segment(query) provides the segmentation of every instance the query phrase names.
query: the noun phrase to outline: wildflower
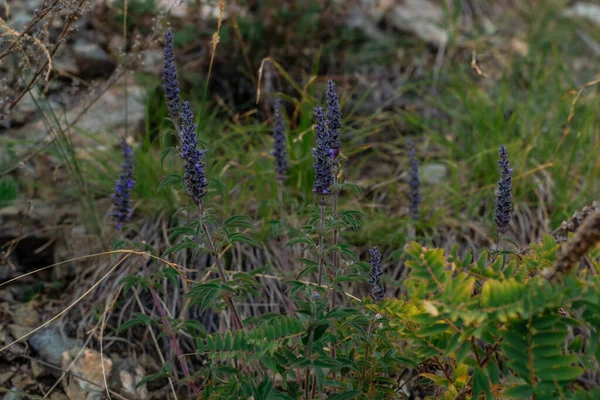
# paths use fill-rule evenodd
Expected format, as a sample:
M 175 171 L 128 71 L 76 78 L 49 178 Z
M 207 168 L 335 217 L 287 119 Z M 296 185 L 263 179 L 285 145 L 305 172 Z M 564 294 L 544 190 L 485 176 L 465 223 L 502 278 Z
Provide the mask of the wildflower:
M 498 165 L 500 169 L 500 179 L 498 183 L 497 196 L 496 194 L 495 216 L 494 220 L 498 228 L 500 234 L 504 233 L 507 229 L 511 219 L 511 211 L 512 207 L 511 203 L 512 191 L 512 179 L 513 171 L 510 167 L 507 151 L 505 146 L 501 145 L 499 149 L 499 158 Z
M 340 105 L 338 97 L 335 91 L 335 84 L 332 80 L 328 80 L 328 85 L 326 94 L 327 100 L 327 110 L 326 114 L 327 124 L 327 134 L 330 157 L 334 159 L 338 157 L 341 145 L 340 143 L 340 139 L 342 124 L 342 117 Z
M 272 153 L 275 159 L 275 168 L 279 181 L 285 181 L 288 166 L 286 149 L 285 122 L 282 113 L 282 103 L 280 98 L 275 99 L 274 114 L 275 123 L 273 128 L 274 146 Z
M 186 192 L 197 206 L 202 205 L 202 200 L 207 191 L 208 184 L 205 173 L 205 163 L 203 162 L 204 156 L 207 150 L 199 150 L 196 131 L 197 126 L 194 122 L 194 116 L 192 112 L 190 102 L 184 102 L 182 110 L 181 139 L 182 144 L 180 156 L 185 162 L 184 166 L 185 170 L 184 177 L 184 181 L 186 188 Z
M 121 140 L 121 146 L 123 158 L 120 175 L 116 183 L 115 190 L 113 195 L 114 207 L 110 215 L 117 222 L 117 228 L 121 231 L 122 224 L 130 220 L 132 209 L 132 205 L 131 194 L 133 186 L 135 182 L 133 178 L 133 158 L 131 149 L 127 143 L 124 136 Z
M 323 196 L 332 194 L 330 187 L 333 181 L 332 164 L 328 144 L 328 139 L 324 119 L 324 114 L 323 109 L 318 105 L 315 109 L 315 115 L 316 123 L 315 127 L 316 139 L 316 146 L 313 150 L 313 156 L 314 160 L 313 167 L 315 171 L 315 180 L 313 184 L 313 192 L 318 195 Z
M 174 56 L 174 49 L 173 34 L 170 29 L 165 33 L 164 55 L 163 82 L 163 86 L 167 101 L 168 110 L 171 117 L 175 118 L 179 115 L 180 107 L 180 92 Z
M 384 298 L 384 294 L 385 290 L 381 281 L 382 272 L 381 255 L 377 247 L 375 246 L 370 249 L 371 264 L 372 268 L 368 282 L 370 286 L 370 292 L 371 296 L 375 301 L 379 302 Z
M 409 208 L 411 216 L 413 220 L 418 220 L 420 215 L 419 206 L 422 200 L 419 189 L 420 188 L 419 171 L 419 166 L 414 142 L 410 140 L 408 141 L 409 151 L 409 186 L 410 190 L 409 195 Z

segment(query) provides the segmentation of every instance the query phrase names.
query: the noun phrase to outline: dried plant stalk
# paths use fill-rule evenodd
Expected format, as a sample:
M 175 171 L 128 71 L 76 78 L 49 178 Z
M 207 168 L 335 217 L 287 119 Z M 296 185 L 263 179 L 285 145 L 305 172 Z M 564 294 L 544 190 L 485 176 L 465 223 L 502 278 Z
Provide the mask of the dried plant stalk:
M 600 241 L 600 211 L 597 211 L 586 218 L 574 235 L 562 248 L 559 254 L 553 269 L 549 274 L 548 279 L 552 280 L 559 274 L 568 274 L 572 272 L 576 263 L 590 250 L 594 248 Z

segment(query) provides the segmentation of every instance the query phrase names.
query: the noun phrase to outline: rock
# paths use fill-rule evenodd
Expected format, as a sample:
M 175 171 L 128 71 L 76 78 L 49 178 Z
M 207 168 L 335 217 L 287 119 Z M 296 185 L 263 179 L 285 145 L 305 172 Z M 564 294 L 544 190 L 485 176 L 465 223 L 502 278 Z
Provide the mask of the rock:
M 73 51 L 70 47 L 66 46 L 60 46 L 57 51 L 53 59 L 53 68 L 58 74 L 68 76 L 75 76 L 79 75 L 80 70 L 75 58 Z
M 446 165 L 437 163 L 428 163 L 421 166 L 420 173 L 421 178 L 424 183 L 432 185 L 440 184 L 442 182 L 446 179 L 448 171 Z
M 0 282 L 4 282 L 14 277 L 18 269 L 18 263 L 14 254 L 10 254 L 4 263 L 0 261 Z M 2 295 L 0 295 L 0 299 L 2 299 Z
M 13 324 L 9 324 L 7 327 L 12 336 L 15 340 L 25 336 L 30 333 L 33 329 L 33 328 L 17 325 Z
M 26 391 L 30 388 L 36 386 L 36 383 L 30 375 L 30 374 L 22 372 L 23 371 L 18 371 L 11 379 L 11 383 L 15 386 L 21 388 Z
M 83 342 L 79 340 L 68 338 L 56 327 L 49 327 L 41 330 L 35 333 L 28 338 L 28 341 L 31 347 L 39 354 L 43 361 L 58 366 L 60 366 L 62 362 L 62 354 L 70 349 L 83 346 Z
M 76 60 L 82 76 L 89 77 L 107 76 L 112 72 L 116 65 L 107 53 L 98 43 L 89 41 L 82 39 L 78 39 L 72 47 Z
M 67 395 L 71 400 L 99 400 L 103 398 L 105 393 L 105 376 L 107 381 L 110 379 L 113 363 L 111 359 L 106 356 L 102 358 L 99 352 L 86 348 L 79 354 L 81 348 L 75 348 L 65 351 L 62 355 L 62 368 L 66 370 L 72 364 L 70 371 L 75 375 L 84 378 L 92 383 L 87 382 L 70 375 L 63 383 L 64 388 Z
M 143 53 L 143 59 L 141 65 L 141 71 L 158 76 L 161 72 L 163 67 L 163 51 L 158 49 L 154 50 L 148 50 Z
M 400 30 L 408 31 L 425 41 L 437 47 L 445 46 L 448 40 L 448 32 L 440 27 L 444 25 L 444 12 L 438 5 L 429 0 L 406 0 L 401 4 L 393 6 L 386 15 L 386 19 L 395 27 Z
M 401 2 L 390 0 L 361 0 L 349 14 L 347 24 L 352 27 L 360 29 L 373 40 L 380 40 L 387 35 L 378 26 L 383 22 L 401 31 L 409 32 L 430 44 L 437 47 L 445 46 L 448 40 L 448 32 L 442 28 L 445 23 L 444 12 L 442 8 L 430 0 L 405 0 Z M 341 4 L 342 0 L 338 0 Z
M 19 325 L 26 327 L 37 327 L 40 323 L 40 318 L 39 314 L 36 310 L 33 302 L 19 304 L 13 312 L 13 318 L 14 324 Z
M 56 110 L 56 116 L 60 121 L 61 126 L 68 126 L 79 117 L 73 129 L 84 131 L 88 134 L 81 134 L 73 135 L 73 144 L 74 148 L 83 147 L 93 150 L 98 147 L 98 143 L 110 146 L 118 142 L 118 137 L 113 133 L 126 125 L 134 127 L 145 118 L 144 88 L 137 86 L 128 86 L 127 106 L 125 106 L 124 81 L 119 81 L 100 96 L 98 100 L 80 118 L 80 114 L 95 96 L 93 95 L 88 98 L 74 97 L 74 103 L 65 114 Z M 11 129 L 4 131 L 0 137 L 0 148 L 10 143 L 26 143 L 42 140 L 48 137 L 47 128 L 43 120 L 37 120 L 17 129 Z M 24 152 L 32 149 L 25 144 L 21 146 L 14 146 L 13 151 Z M 9 213 L 8 209 L 13 207 L 0 208 L 0 217 L 5 213 Z M 34 202 L 35 207 L 44 207 L 45 202 Z M 90 89 L 91 93 L 99 89 Z M 3 223 L 0 219 L 0 227 Z
M 31 359 L 31 367 L 32 373 L 35 378 L 46 375 L 47 371 L 45 367 L 41 364 L 35 360 Z
M 0 371 L 0 385 L 4 385 L 7 382 L 14 376 L 17 371 L 17 367 L 13 365 L 13 367 Z
M 22 390 L 15 386 L 13 386 L 5 395 L 2 400 L 22 400 L 23 398 L 22 394 L 24 393 Z
M 600 5 L 595 4 L 588 2 L 578 2 L 574 4 L 574 5 L 563 11 L 563 15 L 570 17 L 574 17 L 585 18 L 596 25 L 600 25 Z
M 110 384 L 111 389 L 115 390 L 122 394 L 128 398 L 135 398 L 140 400 L 144 400 L 149 398 L 148 390 L 145 384 L 137 386 L 139 382 L 143 379 L 146 374 L 145 369 L 131 358 L 122 359 L 117 355 L 112 355 L 111 359 L 113 362 L 113 372 Z

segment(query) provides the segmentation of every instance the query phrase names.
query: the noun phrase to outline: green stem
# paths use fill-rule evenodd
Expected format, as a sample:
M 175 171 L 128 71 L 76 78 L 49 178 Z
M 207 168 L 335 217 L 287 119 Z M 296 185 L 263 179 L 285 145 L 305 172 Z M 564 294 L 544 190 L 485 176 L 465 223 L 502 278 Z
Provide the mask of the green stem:
M 326 200 L 325 196 L 321 196 L 321 201 L 319 206 L 320 208 L 320 216 L 319 239 L 319 260 L 318 279 L 317 281 L 319 288 L 322 284 L 322 280 L 325 263 L 324 241 L 325 221 Z
M 371 335 L 373 327 L 376 321 L 374 318 L 369 327 L 367 334 L 367 338 L 366 342 L 367 342 L 365 350 L 365 358 L 361 369 L 361 373 L 359 379 L 359 391 L 362 391 L 364 385 L 366 374 L 366 366 L 368 362 L 370 356 L 371 346 L 370 347 L 371 341 Z
M 337 217 L 336 215 L 338 203 L 338 183 L 337 172 L 335 172 L 334 175 L 333 185 L 334 191 L 332 207 L 332 213 L 335 219 Z M 337 251 L 333 251 L 332 256 L 333 260 L 334 276 L 336 276 L 339 264 Z M 335 247 L 338 242 L 338 229 L 337 225 L 334 225 L 332 236 L 332 246 Z M 335 299 L 336 291 L 332 289 L 331 298 L 331 304 L 330 309 L 333 309 L 335 306 Z
M 218 274 L 223 284 L 227 284 L 227 281 L 221 261 L 209 231 L 208 227 L 204 221 L 203 216 L 203 207 L 201 203 L 198 207 L 199 219 L 206 238 L 206 242 L 210 253 L 215 258 Z M 232 298 L 228 293 L 224 293 L 223 298 L 230 309 L 232 313 L 232 324 L 235 332 L 239 329 L 244 330 L 244 326 L 242 320 L 235 304 Z
M 280 222 L 282 226 L 283 232 L 283 241 L 286 241 L 287 237 L 284 226 L 285 214 L 283 198 L 284 190 L 284 185 L 282 180 L 278 180 L 278 198 L 279 204 Z M 287 276 L 291 272 L 288 252 L 286 247 L 282 245 L 283 259 L 283 266 L 284 272 Z M 288 314 L 292 316 L 294 311 L 292 299 L 288 298 Z
M 310 386 L 310 382 L 311 372 L 310 367 L 306 367 L 305 382 L 305 398 L 306 400 L 310 400 L 311 396 Z M 311 326 L 307 344 L 306 357 L 306 358 L 310 360 L 312 356 L 312 348 L 314 336 L 314 331 L 312 327 Z

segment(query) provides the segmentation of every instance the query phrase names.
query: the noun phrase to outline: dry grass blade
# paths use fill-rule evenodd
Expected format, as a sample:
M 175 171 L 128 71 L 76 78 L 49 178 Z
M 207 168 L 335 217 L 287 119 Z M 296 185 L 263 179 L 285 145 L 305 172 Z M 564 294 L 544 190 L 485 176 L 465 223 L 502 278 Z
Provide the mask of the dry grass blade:
M 61 265 L 73 262 L 96 257 L 117 254 L 129 254 L 138 255 L 144 257 L 149 257 L 158 260 L 172 268 L 187 282 L 191 282 L 181 271 L 187 270 L 181 266 L 145 252 L 133 250 L 115 250 L 111 251 L 82 256 L 63 261 L 37 269 L 21 275 L 4 282 L 0 283 L 0 287 L 4 286 L 10 283 L 21 279 L 27 276 L 32 275 L 45 270 Z
M 19 41 L 23 37 L 29 39 L 39 47 L 46 57 L 47 61 L 47 71 L 45 75 L 45 80 L 48 81 L 52 70 L 52 57 L 47 47 L 37 38 L 29 35 L 25 33 L 20 33 L 14 30 L 7 25 L 4 20 L 0 16 L 0 28 L 4 29 L 5 33 L 0 35 L 0 37 L 8 35 L 17 38 L 14 40 Z M 27 55 L 23 52 L 23 53 L 27 60 Z
M 575 106 L 577 102 L 582 94 L 584 90 L 599 83 L 600 83 L 600 79 L 596 79 L 585 84 L 577 91 L 571 103 L 570 110 L 565 124 L 565 128 L 560 142 L 558 146 L 559 148 L 568 135 L 570 131 L 569 124 L 574 116 L 575 112 Z
M 15 340 L 4 347 L 0 348 L 0 353 L 12 346 L 12 345 L 21 341 L 58 319 L 72 308 L 97 287 L 115 270 L 131 255 L 127 254 L 112 267 L 110 268 L 108 272 L 93 285 L 83 294 L 67 307 L 52 318 L 39 326 L 28 333 Z
M 152 338 L 153 342 L 155 346 L 160 360 L 163 365 L 165 364 L 165 360 L 160 347 L 157 340 L 156 336 L 150 326 L 148 330 Z M 139 307 L 142 314 L 147 315 L 142 303 L 137 292 L 134 288 L 133 290 L 134 297 Z M 175 390 L 173 382 L 170 376 L 167 377 L 169 384 L 170 388 L 175 400 L 179 400 Z

